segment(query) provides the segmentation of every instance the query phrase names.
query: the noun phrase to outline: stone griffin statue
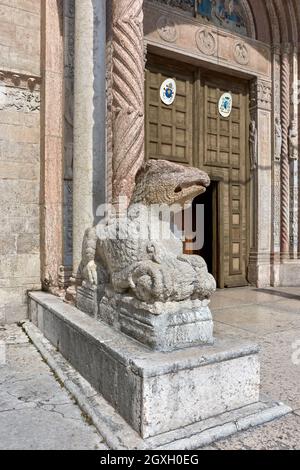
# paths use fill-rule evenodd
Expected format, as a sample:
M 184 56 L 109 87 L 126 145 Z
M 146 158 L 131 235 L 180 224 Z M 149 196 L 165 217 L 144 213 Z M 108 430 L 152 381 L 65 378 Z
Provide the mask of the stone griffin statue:
M 208 272 L 205 262 L 200 256 L 183 254 L 183 242 L 174 236 L 171 230 L 169 218 L 164 221 L 161 211 L 162 206 L 177 206 L 180 210 L 184 204 L 191 202 L 194 198 L 204 192 L 210 183 L 208 175 L 199 169 L 187 167 L 166 161 L 150 160 L 138 172 L 131 202 L 125 217 L 121 214 L 111 218 L 104 223 L 100 222 L 98 226 L 87 230 L 83 244 L 82 274 L 85 282 L 91 285 L 108 285 L 113 292 L 130 296 L 148 304 L 159 303 L 209 299 L 216 288 L 215 280 Z M 164 234 L 162 238 L 152 234 L 158 223 L 162 225 Z

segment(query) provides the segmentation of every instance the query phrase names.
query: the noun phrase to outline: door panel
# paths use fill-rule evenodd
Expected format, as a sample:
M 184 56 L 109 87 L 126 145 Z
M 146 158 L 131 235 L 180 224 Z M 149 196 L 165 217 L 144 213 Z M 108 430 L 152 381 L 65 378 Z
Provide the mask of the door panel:
M 171 160 L 175 162 L 187 164 L 192 164 L 193 140 L 193 72 L 185 73 L 174 68 L 170 70 L 154 66 L 146 71 L 146 154 L 147 158 L 157 158 Z M 166 78 L 175 78 L 177 86 L 177 95 L 173 104 L 168 106 L 163 103 L 160 98 L 160 87 Z
M 213 244 L 212 260 L 207 260 L 217 278 L 219 287 L 247 286 L 247 269 L 249 246 L 249 236 L 248 177 L 249 173 L 248 150 L 248 99 L 248 83 L 222 75 L 212 74 L 195 67 L 169 62 L 167 68 L 161 59 L 151 56 L 147 64 L 146 83 L 146 157 L 167 159 L 175 162 L 197 166 L 207 172 L 214 183 L 214 202 L 207 204 L 213 208 L 213 239 L 218 241 Z M 167 106 L 162 103 L 160 97 L 160 86 L 166 78 L 175 78 L 177 85 L 177 95 L 173 105 Z M 233 99 L 233 109 L 229 118 L 224 118 L 219 114 L 218 107 L 219 99 L 224 92 L 231 92 Z M 208 254 L 209 249 L 203 251 Z

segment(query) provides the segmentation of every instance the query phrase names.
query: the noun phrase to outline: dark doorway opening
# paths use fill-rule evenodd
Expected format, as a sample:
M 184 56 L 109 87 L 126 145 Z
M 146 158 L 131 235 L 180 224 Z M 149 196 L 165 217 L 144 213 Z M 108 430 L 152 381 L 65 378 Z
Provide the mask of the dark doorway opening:
M 220 262 L 219 251 L 219 227 L 218 204 L 218 182 L 212 181 L 210 186 L 207 189 L 205 193 L 195 198 L 192 205 L 193 221 L 193 231 L 197 233 L 199 231 L 199 221 L 197 225 L 197 219 L 202 210 L 203 218 L 202 216 L 203 225 L 200 229 L 203 230 L 202 235 L 202 241 L 203 245 L 201 249 L 194 251 L 185 251 L 189 254 L 193 254 L 200 255 L 205 261 L 209 271 L 216 279 L 218 287 L 222 287 L 220 284 L 220 270 L 219 266 Z M 199 206 L 203 207 L 199 211 Z

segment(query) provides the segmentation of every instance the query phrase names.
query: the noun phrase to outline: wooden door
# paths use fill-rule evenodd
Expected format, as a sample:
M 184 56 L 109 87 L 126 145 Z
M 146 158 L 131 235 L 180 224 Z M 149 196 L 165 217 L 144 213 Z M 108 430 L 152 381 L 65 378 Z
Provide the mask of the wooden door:
M 213 224 L 213 247 L 210 263 L 220 288 L 247 285 L 247 271 L 250 229 L 248 199 L 249 171 L 248 140 L 248 86 L 247 82 L 216 74 L 210 74 L 198 68 L 169 61 L 166 67 L 164 59 L 151 56 L 147 64 L 146 81 L 146 158 L 161 158 L 184 164 L 193 165 L 205 170 L 213 181 L 213 199 L 211 203 L 214 212 L 212 216 Z M 175 78 L 177 85 L 177 96 L 172 106 L 165 106 L 160 99 L 160 86 L 166 78 Z M 219 99 L 224 92 L 231 92 L 233 99 L 233 109 L 229 118 L 222 118 L 218 109 Z
M 226 78 L 213 76 L 203 73 L 200 80 L 200 88 L 199 151 L 199 159 L 198 166 L 204 169 L 214 181 L 219 181 L 219 209 L 220 217 L 218 230 L 221 245 L 220 250 L 222 261 L 219 284 L 226 287 L 247 285 L 247 270 L 249 245 L 248 240 L 250 232 L 247 201 L 248 197 L 248 177 L 249 173 L 248 152 L 248 86 L 242 81 L 235 80 L 231 77 Z M 224 92 L 231 92 L 233 99 L 233 109 L 229 118 L 224 118 L 220 115 L 218 107 L 219 100 Z

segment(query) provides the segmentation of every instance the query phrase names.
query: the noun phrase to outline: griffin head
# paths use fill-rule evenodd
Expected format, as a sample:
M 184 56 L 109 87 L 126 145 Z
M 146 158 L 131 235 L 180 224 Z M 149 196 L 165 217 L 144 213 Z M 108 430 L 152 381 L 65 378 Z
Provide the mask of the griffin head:
M 206 173 L 196 168 L 188 167 L 164 160 L 148 160 L 139 171 L 136 177 L 136 183 L 131 203 L 142 203 L 146 205 L 157 204 L 167 204 L 169 205 L 178 204 L 182 205 L 191 201 L 199 195 L 205 192 L 210 183 L 210 179 Z

